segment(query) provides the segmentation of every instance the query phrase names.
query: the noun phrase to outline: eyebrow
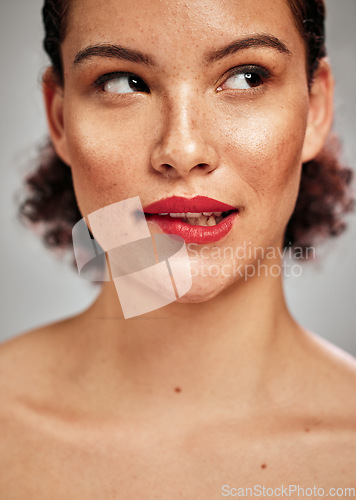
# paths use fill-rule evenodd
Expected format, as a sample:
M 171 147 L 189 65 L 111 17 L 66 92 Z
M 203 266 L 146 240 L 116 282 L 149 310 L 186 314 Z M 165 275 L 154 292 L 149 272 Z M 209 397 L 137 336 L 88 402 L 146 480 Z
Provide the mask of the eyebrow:
M 228 45 L 220 49 L 211 52 L 207 54 L 206 58 L 208 62 L 212 62 L 216 61 L 233 54 L 239 51 L 251 48 L 258 47 L 266 47 L 274 49 L 283 54 L 288 56 L 292 56 L 291 51 L 287 48 L 286 44 L 274 36 L 269 34 L 256 34 L 254 35 L 245 37 L 234 41 Z
M 74 59 L 73 65 L 75 66 L 80 64 L 80 63 L 93 57 L 112 58 L 134 62 L 141 63 L 145 65 L 154 65 L 154 63 L 150 56 L 146 55 L 139 51 L 116 45 L 112 44 L 94 44 L 96 45 L 91 45 L 83 49 L 77 53 Z
M 75 66 L 93 57 L 112 58 L 134 62 L 143 64 L 147 66 L 154 66 L 154 61 L 150 56 L 139 51 L 125 47 L 113 44 L 95 44 L 87 47 L 78 52 L 75 56 L 73 64 Z M 252 36 L 248 36 L 234 41 L 228 45 L 224 47 L 207 54 L 206 59 L 209 62 L 213 62 L 233 54 L 239 51 L 255 47 L 265 47 L 272 48 L 283 54 L 290 56 L 292 55 L 284 42 L 272 35 L 266 34 L 257 34 Z

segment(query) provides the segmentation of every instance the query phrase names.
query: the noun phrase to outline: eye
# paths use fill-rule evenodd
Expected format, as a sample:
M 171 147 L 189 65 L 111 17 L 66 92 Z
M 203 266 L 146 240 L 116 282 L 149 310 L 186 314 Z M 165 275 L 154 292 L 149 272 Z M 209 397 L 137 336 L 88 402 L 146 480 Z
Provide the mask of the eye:
M 94 83 L 94 87 L 100 88 L 105 92 L 115 94 L 124 94 L 138 92 L 144 92 L 148 93 L 150 92 L 149 88 L 146 84 L 141 78 L 136 75 L 131 73 L 114 72 L 103 75 L 97 79 Z
M 270 79 L 270 73 L 265 69 L 261 67 L 241 67 L 243 68 L 234 69 L 230 74 L 226 80 L 218 87 L 217 91 L 224 90 L 247 90 L 253 88 L 258 87 L 264 84 L 266 80 Z

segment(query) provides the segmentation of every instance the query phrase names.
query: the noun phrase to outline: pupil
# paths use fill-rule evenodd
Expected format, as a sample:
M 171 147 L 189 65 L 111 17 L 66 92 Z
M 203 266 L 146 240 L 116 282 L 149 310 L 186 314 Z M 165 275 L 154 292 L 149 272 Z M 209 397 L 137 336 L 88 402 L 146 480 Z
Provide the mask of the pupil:
M 146 84 L 140 79 L 136 77 L 132 76 L 130 77 L 129 78 L 129 84 L 131 89 L 135 91 L 148 92 L 148 88 Z
M 261 84 L 262 82 L 260 76 L 256 73 L 248 73 L 244 75 L 248 83 L 251 87 L 255 87 Z

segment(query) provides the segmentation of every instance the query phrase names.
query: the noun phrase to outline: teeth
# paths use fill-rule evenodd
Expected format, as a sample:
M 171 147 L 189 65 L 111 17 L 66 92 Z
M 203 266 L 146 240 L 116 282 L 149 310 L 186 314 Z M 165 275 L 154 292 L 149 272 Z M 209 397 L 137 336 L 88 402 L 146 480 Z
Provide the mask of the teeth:
M 173 217 L 177 218 L 181 217 L 192 218 L 199 218 L 203 216 L 209 216 L 207 217 L 214 215 L 215 217 L 219 217 L 221 216 L 223 212 L 210 212 L 196 213 L 189 212 L 185 213 L 169 213 L 170 216 Z M 158 215 L 167 215 L 167 214 L 161 213 Z
M 189 218 L 188 217 L 198 218 L 202 216 L 202 213 L 193 213 L 187 212 L 189 213 L 185 213 L 185 217 Z
M 158 215 L 165 216 L 165 215 L 169 215 L 174 218 L 197 218 L 197 219 L 203 216 L 205 216 L 209 217 L 213 215 L 215 216 L 213 217 L 221 217 L 223 212 L 205 212 L 199 213 L 187 212 L 185 213 L 158 213 Z
M 186 222 L 192 225 L 207 226 L 212 226 L 217 224 L 217 223 L 214 216 L 207 217 L 207 216 L 202 215 L 201 217 L 197 218 L 186 218 L 185 221 Z
M 217 224 L 217 223 L 214 216 L 210 216 L 207 221 L 207 226 L 213 226 Z
M 198 218 L 196 217 L 191 217 L 193 218 L 186 217 L 184 221 L 190 223 L 188 224 L 197 225 L 205 225 L 206 220 L 207 219 L 203 216 Z
M 192 225 L 211 226 L 217 225 L 223 219 L 222 212 L 210 212 L 196 213 L 189 212 L 185 213 L 169 213 L 170 217 L 175 218 L 183 218 L 185 222 L 186 222 Z M 158 215 L 167 215 L 169 214 L 161 213 Z

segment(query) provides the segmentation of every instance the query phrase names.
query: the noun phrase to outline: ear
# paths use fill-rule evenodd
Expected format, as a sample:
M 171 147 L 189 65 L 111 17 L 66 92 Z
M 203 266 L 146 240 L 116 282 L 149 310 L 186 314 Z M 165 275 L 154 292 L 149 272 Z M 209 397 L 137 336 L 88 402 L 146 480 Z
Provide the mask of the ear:
M 334 107 L 334 80 L 329 62 L 325 57 L 320 62 L 319 68 L 317 70 L 313 80 L 309 95 L 309 109 L 307 126 L 302 155 L 302 162 L 304 163 L 313 160 L 322 150 L 333 123 Z
M 44 72 L 42 83 L 42 88 L 50 137 L 56 152 L 63 162 L 70 165 L 67 147 L 63 116 L 64 96 L 64 88 L 58 83 L 51 67 Z

